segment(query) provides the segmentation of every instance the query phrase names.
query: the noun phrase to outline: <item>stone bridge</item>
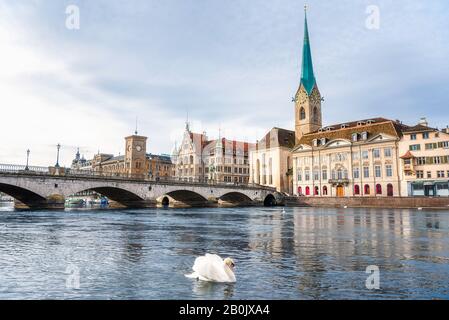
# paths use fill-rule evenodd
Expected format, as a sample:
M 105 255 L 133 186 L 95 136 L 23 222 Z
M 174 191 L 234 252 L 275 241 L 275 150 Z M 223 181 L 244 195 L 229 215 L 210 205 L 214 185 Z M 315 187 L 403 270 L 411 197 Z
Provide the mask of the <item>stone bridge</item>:
M 222 184 L 194 183 L 175 181 L 155 181 L 118 177 L 90 176 L 82 176 L 66 174 L 60 175 L 51 174 L 47 172 L 34 172 L 22 171 L 18 172 L 0 172 L 0 191 L 16 199 L 16 203 L 23 205 L 27 208 L 36 209 L 64 209 L 65 199 L 84 191 L 94 191 L 105 196 L 114 202 L 125 207 L 142 208 L 162 206 L 179 207 L 220 206 L 238 206 L 261 205 L 271 206 L 279 203 L 282 196 L 274 190 L 276 189 L 259 186 L 228 185 Z

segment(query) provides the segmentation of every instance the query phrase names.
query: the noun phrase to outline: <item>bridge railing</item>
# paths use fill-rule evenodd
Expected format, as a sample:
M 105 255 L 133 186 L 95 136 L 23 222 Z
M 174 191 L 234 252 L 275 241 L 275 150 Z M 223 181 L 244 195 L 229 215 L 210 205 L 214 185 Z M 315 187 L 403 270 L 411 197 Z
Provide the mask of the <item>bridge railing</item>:
M 154 183 L 162 183 L 179 184 L 209 186 L 223 186 L 246 187 L 256 188 L 263 189 L 272 190 L 273 188 L 268 187 L 255 184 L 249 184 L 230 182 L 218 182 L 213 180 L 205 179 L 180 178 L 174 177 L 163 176 L 157 177 L 147 175 L 139 174 L 141 175 L 122 173 L 114 173 L 101 171 L 83 170 L 70 169 L 66 169 L 65 174 L 66 176 L 87 177 L 110 178 L 122 180 L 137 180 L 146 181 Z
M 148 175 L 141 175 L 122 173 L 115 173 L 102 171 L 84 170 L 65 168 L 44 167 L 30 166 L 28 167 L 21 165 L 0 164 L 0 173 L 10 173 L 24 175 L 46 175 L 70 177 L 80 178 L 84 177 L 89 178 L 103 178 L 121 180 L 133 180 L 144 181 L 152 183 L 167 184 L 195 185 L 202 186 L 222 186 L 242 188 L 256 188 L 274 191 L 274 188 L 253 184 L 236 183 L 230 182 L 228 183 L 205 179 L 192 179 L 169 177 L 156 177 Z
M 28 173 L 26 172 L 33 173 L 49 173 L 49 167 L 31 166 L 20 165 L 6 164 L 0 164 L 0 172 L 17 173 L 22 173 L 20 172 Z

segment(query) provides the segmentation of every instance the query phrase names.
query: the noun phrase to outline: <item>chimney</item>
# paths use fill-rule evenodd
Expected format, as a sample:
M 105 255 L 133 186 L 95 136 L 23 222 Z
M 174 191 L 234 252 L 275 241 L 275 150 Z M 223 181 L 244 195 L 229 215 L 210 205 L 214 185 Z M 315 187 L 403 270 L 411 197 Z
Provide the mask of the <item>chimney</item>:
M 422 117 L 418 123 L 419 125 L 423 126 L 428 127 L 428 122 L 426 118 L 427 117 Z
M 447 127 L 442 130 L 444 132 L 448 134 L 449 134 L 449 124 Z

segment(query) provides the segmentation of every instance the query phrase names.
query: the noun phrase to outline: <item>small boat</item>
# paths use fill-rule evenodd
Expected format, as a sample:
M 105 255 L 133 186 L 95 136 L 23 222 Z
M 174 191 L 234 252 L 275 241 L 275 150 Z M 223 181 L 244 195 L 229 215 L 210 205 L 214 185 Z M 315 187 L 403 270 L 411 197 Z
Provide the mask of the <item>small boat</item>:
M 103 197 L 102 197 L 100 201 L 100 205 L 103 206 L 107 206 L 109 203 L 107 198 Z
M 66 205 L 69 207 L 84 207 L 85 205 L 85 201 L 82 199 L 69 199 L 66 201 Z
M 103 197 L 99 199 L 96 199 L 92 200 L 88 203 L 92 206 L 99 206 L 104 207 L 109 205 L 109 202 L 107 198 Z

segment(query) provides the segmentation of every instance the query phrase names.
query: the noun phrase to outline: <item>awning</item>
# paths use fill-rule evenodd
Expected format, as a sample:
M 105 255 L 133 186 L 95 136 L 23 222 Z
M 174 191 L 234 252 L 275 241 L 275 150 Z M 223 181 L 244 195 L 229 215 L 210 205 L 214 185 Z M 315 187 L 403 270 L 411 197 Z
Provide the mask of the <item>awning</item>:
M 411 182 L 411 185 L 416 186 L 432 186 L 441 184 L 445 184 L 449 183 L 449 181 L 445 180 L 437 180 L 439 181 L 433 180 L 429 180 L 431 181 L 415 181 Z
M 435 183 L 435 181 L 415 181 L 411 183 L 412 185 L 417 186 L 433 186 Z

